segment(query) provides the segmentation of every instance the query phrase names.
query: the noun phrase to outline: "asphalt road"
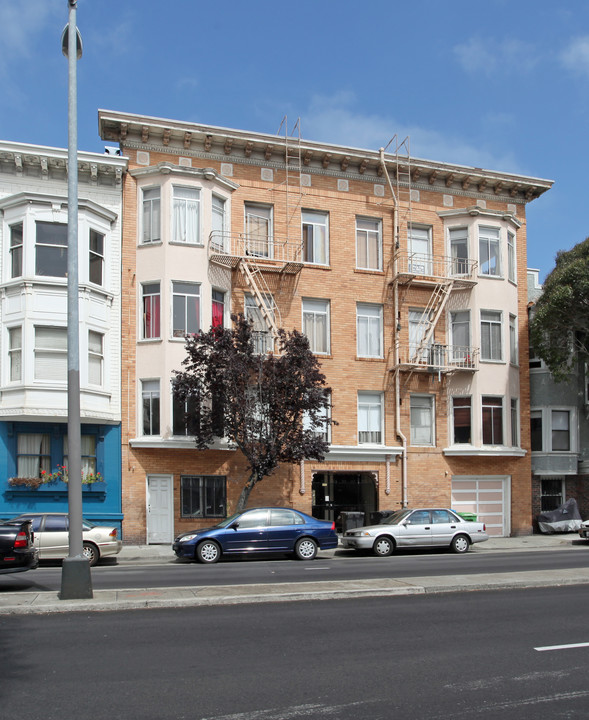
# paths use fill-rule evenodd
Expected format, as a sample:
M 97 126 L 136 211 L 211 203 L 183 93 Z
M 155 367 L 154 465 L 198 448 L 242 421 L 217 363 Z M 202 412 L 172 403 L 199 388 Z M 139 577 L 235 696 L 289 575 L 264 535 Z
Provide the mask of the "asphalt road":
M 557 718 L 587 718 L 588 701 L 589 633 L 586 629 L 586 587 L 555 588 L 315 602 L 58 615 L 0 617 L 0 704 L 4 718 L 26 716 L 28 720 L 62 720 L 66 718 L 168 720 L 388 720 L 395 717 L 412 720 Z
M 334 581 L 385 578 L 399 578 L 464 575 L 485 573 L 489 574 L 537 570 L 549 572 L 570 568 L 586 568 L 589 562 L 589 554 L 585 547 L 577 551 L 570 549 L 533 553 L 522 552 L 472 553 L 456 555 L 445 550 L 414 551 L 397 554 L 388 558 L 377 558 L 370 555 L 362 556 L 344 552 L 327 559 L 320 558 L 307 563 L 285 558 L 227 560 L 212 566 L 173 561 L 162 564 L 144 565 L 117 565 L 109 561 L 92 569 L 93 589 L 112 589 L 233 585 L 265 583 L 288 583 L 302 581 Z M 55 563 L 27 573 L 0 576 L 0 592 L 37 591 L 59 591 L 61 582 L 61 567 Z

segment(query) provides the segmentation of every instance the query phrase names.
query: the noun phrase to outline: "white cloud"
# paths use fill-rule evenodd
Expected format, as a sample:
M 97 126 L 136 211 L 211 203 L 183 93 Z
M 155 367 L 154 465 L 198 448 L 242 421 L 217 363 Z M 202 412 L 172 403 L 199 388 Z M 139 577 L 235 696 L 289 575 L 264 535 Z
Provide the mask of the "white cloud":
M 500 40 L 475 36 L 469 39 L 464 43 L 455 46 L 453 50 L 460 64 L 468 74 L 480 74 L 490 77 L 494 75 L 515 74 L 526 74 L 535 68 L 539 61 L 539 55 L 534 46 L 514 38 L 508 38 Z
M 314 96 L 308 109 L 301 117 L 301 134 L 306 139 L 320 141 L 374 150 L 388 146 L 387 152 L 395 152 L 395 145 L 400 144 L 407 138 L 411 156 L 418 158 L 441 161 L 509 172 L 519 172 L 515 157 L 509 152 L 498 153 L 486 149 L 479 143 L 471 143 L 462 138 L 444 134 L 434 129 L 416 125 L 407 125 L 399 122 L 394 118 L 380 116 L 376 114 L 365 114 L 352 110 L 356 100 L 353 94 L 342 92 L 329 97 Z M 406 146 L 398 151 L 405 155 Z M 396 140 L 391 141 L 396 135 Z
M 583 36 L 573 39 L 569 45 L 560 55 L 561 62 L 564 67 L 576 73 L 589 76 L 589 36 Z

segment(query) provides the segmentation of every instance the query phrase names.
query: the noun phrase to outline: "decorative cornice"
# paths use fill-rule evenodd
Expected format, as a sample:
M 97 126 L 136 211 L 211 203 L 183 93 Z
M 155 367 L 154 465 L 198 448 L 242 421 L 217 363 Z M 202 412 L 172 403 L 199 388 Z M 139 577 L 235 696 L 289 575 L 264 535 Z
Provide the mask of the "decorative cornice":
M 177 165 L 163 161 L 154 166 L 135 168 L 128 173 L 135 178 L 151 177 L 162 174 L 167 174 L 182 177 L 195 177 L 215 182 L 225 187 L 229 190 L 233 191 L 239 188 L 239 185 L 226 177 L 222 175 L 213 168 L 195 168 Z
M 448 218 L 458 218 L 467 215 L 474 217 L 479 216 L 496 220 L 503 220 L 513 224 L 516 229 L 521 228 L 522 224 L 513 213 L 508 213 L 479 207 L 475 205 L 470 207 L 439 211 L 437 213 L 439 217 L 443 219 Z
M 0 199 L 0 210 L 4 210 L 26 204 L 47 205 L 51 206 L 58 205 L 63 209 L 67 209 L 67 196 L 49 193 L 22 192 L 14 195 L 10 195 Z M 78 210 L 90 212 L 112 223 L 114 223 L 118 216 L 115 212 L 91 200 L 83 198 L 78 198 Z

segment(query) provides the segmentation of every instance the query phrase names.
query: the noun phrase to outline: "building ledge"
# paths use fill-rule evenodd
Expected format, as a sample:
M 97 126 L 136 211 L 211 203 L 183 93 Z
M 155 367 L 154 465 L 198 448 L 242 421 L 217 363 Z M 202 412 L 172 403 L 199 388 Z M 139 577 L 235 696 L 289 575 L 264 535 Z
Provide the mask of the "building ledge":
M 154 436 L 147 436 L 129 440 L 129 446 L 137 448 L 178 449 L 185 450 L 197 450 L 195 443 L 194 438 L 190 437 L 184 438 L 179 437 L 165 438 Z M 225 450 L 234 451 L 238 448 L 230 443 L 225 439 L 217 439 L 207 450 Z
M 365 445 L 343 446 L 337 446 L 331 445 L 328 452 L 324 458 L 324 462 L 343 461 L 353 461 L 360 462 L 369 460 L 372 461 L 385 462 L 387 459 L 395 461 L 397 456 L 402 455 L 402 448 L 397 446 Z
M 522 448 L 502 446 L 492 446 L 478 447 L 466 445 L 454 445 L 443 449 L 443 454 L 447 456 L 468 456 L 479 457 L 483 456 L 502 457 L 524 457 L 528 452 Z

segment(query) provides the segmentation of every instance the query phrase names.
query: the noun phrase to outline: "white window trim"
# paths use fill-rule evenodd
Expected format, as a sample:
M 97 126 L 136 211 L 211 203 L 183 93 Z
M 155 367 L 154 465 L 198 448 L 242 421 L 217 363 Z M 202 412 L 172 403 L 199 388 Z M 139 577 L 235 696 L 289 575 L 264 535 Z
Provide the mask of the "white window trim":
M 500 279 L 504 279 L 504 266 L 502 248 L 502 228 L 499 226 L 480 224 L 477 228 L 478 232 L 477 236 L 478 250 L 478 260 L 479 264 L 478 271 L 479 276 L 485 278 Z M 497 246 L 497 265 L 498 263 L 497 273 L 487 273 L 483 272 L 483 264 L 481 256 L 481 238 L 486 238 L 488 246 L 496 240 Z M 496 230 L 498 234 L 497 238 L 484 234 L 484 230 Z
M 178 183 L 172 183 L 170 196 L 170 231 L 169 244 L 173 245 L 199 247 L 203 247 L 202 234 L 202 215 L 203 217 L 202 207 L 203 191 L 201 186 Z M 197 209 L 196 240 L 177 240 L 175 237 L 175 215 L 174 206 L 176 198 L 175 190 L 188 190 L 196 192 L 197 197 L 190 200 L 196 203 Z M 186 198 L 178 198 L 181 200 L 189 200 Z
M 309 298 L 302 298 L 302 322 L 303 330 L 305 327 L 305 315 L 309 314 L 315 316 L 325 316 L 325 334 L 326 332 L 325 342 L 326 350 L 320 351 L 313 347 L 314 343 L 311 340 L 307 335 L 313 354 L 319 355 L 329 355 L 331 351 L 330 338 L 330 301 L 325 299 Z M 324 310 L 320 310 L 320 306 L 324 308 Z M 312 308 L 315 303 L 316 309 Z
M 375 445 L 379 446 L 384 445 L 385 434 L 384 421 L 384 396 L 382 392 L 358 391 L 357 396 L 357 421 L 358 445 Z M 376 432 L 371 430 L 362 430 L 360 424 L 360 404 L 367 405 L 370 409 L 378 407 L 380 412 L 379 423 L 379 430 L 381 438 L 380 442 L 372 443 L 360 441 L 360 432 Z M 375 401 L 378 397 L 378 402 Z
M 480 352 L 480 361 L 483 363 L 504 363 L 505 353 L 504 330 L 504 322 L 503 311 L 494 309 L 482 308 L 479 313 Z M 500 325 L 500 358 L 488 358 L 483 355 L 483 320 L 482 316 L 484 312 L 493 313 L 501 318 L 499 321 L 484 320 L 485 323 L 495 325 Z M 491 335 L 490 333 L 489 338 L 491 344 Z
M 541 412 L 542 428 L 542 450 L 536 450 L 532 451 L 532 455 L 542 455 L 546 454 L 567 455 L 576 454 L 579 452 L 578 423 L 578 417 L 577 408 L 573 406 L 531 406 L 530 413 Z M 552 450 L 552 411 L 569 412 L 569 434 L 570 450 Z
M 315 265 L 328 266 L 330 262 L 329 253 L 330 238 L 329 237 L 329 212 L 311 209 L 303 209 L 301 212 L 301 233 L 302 233 L 304 225 L 310 225 L 314 227 L 323 227 L 325 230 L 325 249 L 324 247 L 325 262 L 321 262 L 315 259 L 311 261 L 305 260 L 303 247 L 303 262 L 306 264 Z M 315 222 L 313 220 L 309 220 L 308 216 L 315 216 L 318 220 L 321 219 L 321 221 Z M 306 214 L 307 219 L 304 218 Z
M 355 221 L 355 237 L 356 259 L 356 269 L 372 272 L 382 272 L 383 266 L 383 237 L 382 218 L 357 215 Z M 364 267 L 359 264 L 358 243 L 358 221 L 368 221 L 377 224 L 377 230 L 375 231 L 362 228 L 360 229 L 364 232 L 376 232 L 378 241 L 378 253 L 377 266 L 376 268 Z
M 151 246 L 161 244 L 163 241 L 163 230 L 164 230 L 162 221 L 163 199 L 163 185 L 152 184 L 150 185 L 142 186 L 138 188 L 139 197 L 138 202 L 140 221 L 138 224 L 139 229 L 138 246 Z M 159 190 L 159 238 L 155 239 L 144 240 L 144 193 L 151 190 Z M 150 204 L 153 201 L 149 200 Z
M 506 422 L 506 396 L 489 393 L 481 394 L 480 403 L 480 439 L 481 447 L 509 447 L 505 445 L 506 435 L 508 428 Z M 483 414 L 485 406 L 484 403 L 484 398 L 501 399 L 502 443 L 498 444 L 490 444 L 484 443 L 484 423 Z
M 435 395 L 412 393 L 410 396 L 410 442 L 412 446 L 427 447 L 436 447 L 436 433 L 435 410 Z M 431 438 L 431 442 L 417 442 L 414 438 L 414 426 L 412 420 L 411 412 L 413 408 L 412 405 L 413 400 L 418 400 L 427 401 L 428 409 L 430 413 L 430 418 L 431 422 L 429 426 Z
M 356 324 L 357 346 L 357 356 L 360 358 L 382 359 L 384 357 L 383 344 L 383 308 L 381 304 L 358 302 L 356 305 Z M 370 330 L 371 320 L 376 320 L 378 324 L 378 340 L 379 350 L 378 354 L 372 354 L 368 352 L 368 346 L 364 351 L 361 346 L 360 318 L 368 318 L 368 335 L 370 335 Z
M 180 296 L 185 298 L 185 308 L 186 306 L 186 298 L 190 297 L 194 298 L 198 297 L 199 301 L 199 313 L 197 321 L 198 325 L 197 334 L 202 331 L 202 306 L 203 302 L 202 291 L 202 283 L 189 281 L 175 280 L 171 280 L 169 289 L 171 300 L 169 317 L 170 321 L 169 336 L 169 340 L 185 343 L 185 335 L 174 336 L 174 297 Z M 198 293 L 193 293 L 175 292 L 174 287 L 177 284 L 195 285 L 198 289 Z M 160 312 L 160 324 L 161 322 L 161 310 Z M 161 333 L 161 325 L 160 327 L 160 335 Z M 161 297 L 160 302 L 161 305 Z

